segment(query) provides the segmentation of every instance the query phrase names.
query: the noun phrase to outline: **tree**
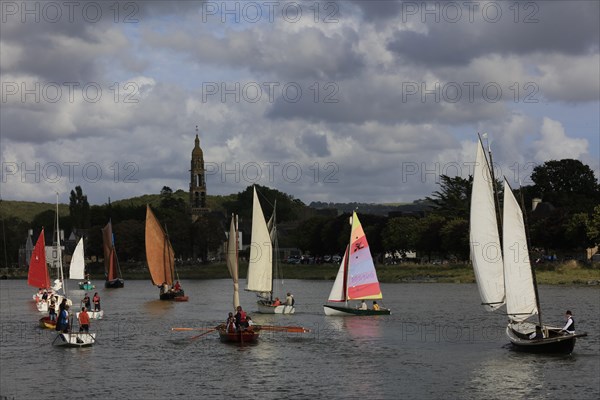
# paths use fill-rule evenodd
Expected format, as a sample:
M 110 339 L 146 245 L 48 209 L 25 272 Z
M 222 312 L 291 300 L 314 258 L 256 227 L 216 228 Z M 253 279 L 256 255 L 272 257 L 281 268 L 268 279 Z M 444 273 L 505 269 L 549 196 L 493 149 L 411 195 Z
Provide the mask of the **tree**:
M 70 192 L 69 207 L 69 211 L 73 228 L 85 229 L 90 227 L 90 206 L 87 199 L 87 196 L 83 194 L 81 186 L 76 186 L 75 190 Z
M 588 220 L 587 231 L 588 241 L 594 245 L 600 245 L 600 205 L 597 205 L 594 209 L 592 215 Z
M 565 208 L 574 213 L 579 212 L 584 212 L 589 213 L 600 201 L 600 187 L 592 169 L 578 160 L 570 159 L 565 159 L 558 161 L 554 160 L 545 162 L 544 164 L 534 168 L 531 177 L 534 183 L 534 194 L 542 198 L 544 202 L 549 202 L 558 207 Z
M 453 254 L 460 260 L 468 260 L 470 251 L 469 242 L 469 221 L 461 218 L 454 218 L 446 223 L 441 229 L 442 248 L 446 253 Z
M 455 218 L 468 218 L 469 212 L 470 197 L 472 185 L 472 177 L 465 179 L 459 176 L 451 177 L 445 175 L 441 175 L 440 190 L 433 193 L 432 197 L 425 198 L 435 204 L 433 212 L 444 217 Z
M 418 219 L 412 216 L 404 216 L 389 219 L 384 229 L 383 240 L 384 248 L 388 251 L 395 251 L 406 252 L 416 250 L 417 236 Z

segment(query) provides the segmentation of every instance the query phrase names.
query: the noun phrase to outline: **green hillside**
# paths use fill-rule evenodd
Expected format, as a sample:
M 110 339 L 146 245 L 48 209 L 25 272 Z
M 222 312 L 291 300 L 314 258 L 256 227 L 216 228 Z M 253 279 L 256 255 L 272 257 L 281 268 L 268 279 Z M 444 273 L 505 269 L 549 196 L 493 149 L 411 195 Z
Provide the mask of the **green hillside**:
M 56 205 L 51 203 L 43 203 L 20 201 L 2 200 L 0 203 L 0 215 L 4 218 L 15 217 L 26 222 L 32 222 L 35 216 L 47 210 L 55 211 Z M 62 217 L 69 215 L 69 208 L 67 204 L 59 204 L 59 215 Z

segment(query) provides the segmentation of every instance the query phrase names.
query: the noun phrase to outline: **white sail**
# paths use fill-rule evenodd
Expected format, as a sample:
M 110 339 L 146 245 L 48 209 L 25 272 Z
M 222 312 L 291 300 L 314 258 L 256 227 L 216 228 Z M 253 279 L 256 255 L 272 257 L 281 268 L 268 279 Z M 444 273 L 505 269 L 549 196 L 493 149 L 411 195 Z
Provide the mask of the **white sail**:
M 481 141 L 478 141 L 476 163 L 473 175 L 473 179 L 470 210 L 470 244 L 471 258 L 480 295 L 484 306 L 488 311 L 492 311 L 502 306 L 505 301 L 502 248 L 501 250 L 494 197 L 493 184 L 490 170 Z
M 233 296 L 233 305 L 234 311 L 240 305 L 239 294 L 238 271 L 238 249 L 237 242 L 238 244 L 237 229 L 237 217 L 234 215 L 232 215 L 228 240 L 227 245 L 227 257 L 226 261 L 231 276 L 233 280 L 234 291 Z
M 255 188 L 253 188 L 253 206 L 251 235 L 250 256 L 248 269 L 246 290 L 258 292 L 270 292 L 272 289 L 272 245 L 270 236 Z
M 522 211 L 513 194 L 509 184 L 504 180 L 503 220 L 504 277 L 506 288 L 506 297 L 507 313 L 512 321 L 522 321 L 538 313 L 535 291 L 532 274 Z
M 84 279 L 84 271 L 85 267 L 84 258 L 84 253 L 83 238 L 81 238 L 78 243 L 72 256 L 69 273 L 69 279 L 75 279 L 80 280 Z
M 345 269 L 348 250 L 348 248 L 346 248 L 335 281 L 328 298 L 328 301 L 335 302 L 339 302 L 346 301 L 346 295 L 344 287 L 344 283 L 346 268 Z

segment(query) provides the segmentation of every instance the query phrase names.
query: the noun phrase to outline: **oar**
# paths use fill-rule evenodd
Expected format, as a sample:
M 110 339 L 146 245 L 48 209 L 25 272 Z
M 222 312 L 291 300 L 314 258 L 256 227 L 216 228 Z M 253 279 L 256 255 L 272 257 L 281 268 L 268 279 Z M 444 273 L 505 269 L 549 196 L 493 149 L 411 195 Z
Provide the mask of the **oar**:
M 201 331 L 210 330 L 214 330 L 214 328 L 196 328 L 178 327 L 174 327 L 170 329 L 173 331 Z
M 283 332 L 298 333 L 305 333 L 310 332 L 310 329 L 298 326 L 281 326 L 261 325 L 254 325 L 254 327 L 260 329 L 260 330 L 273 331 Z
M 207 331 L 195 336 L 191 337 L 190 340 L 191 341 L 198 339 L 198 338 L 203 336 L 209 333 L 216 331 L 221 325 L 219 325 L 211 329 L 207 330 Z

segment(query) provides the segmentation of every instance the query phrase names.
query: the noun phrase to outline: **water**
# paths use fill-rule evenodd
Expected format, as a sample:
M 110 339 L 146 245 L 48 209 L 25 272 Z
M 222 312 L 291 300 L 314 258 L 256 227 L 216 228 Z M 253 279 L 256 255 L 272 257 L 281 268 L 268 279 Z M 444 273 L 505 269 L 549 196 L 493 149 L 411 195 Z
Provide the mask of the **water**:
M 600 291 L 593 287 L 540 287 L 540 294 L 546 322 L 561 326 L 565 309 L 573 309 L 578 329 L 588 331 L 589 337 L 578 340 L 573 355 L 547 356 L 512 352 L 504 335 L 505 317 L 482 310 L 476 286 L 467 284 L 383 284 L 384 304 L 392 309 L 392 315 L 381 317 L 325 317 L 321 307 L 333 282 L 288 280 L 285 287 L 295 295 L 297 312 L 294 316 L 254 314 L 254 294 L 241 292 L 241 300 L 258 324 L 302 325 L 313 330 L 307 334 L 296 334 L 263 332 L 257 346 L 239 347 L 220 343 L 215 332 L 190 341 L 199 332 L 171 332 L 170 327 L 211 327 L 223 322 L 231 306 L 231 280 L 182 281 L 190 300 L 187 304 L 158 301 L 158 290 L 147 281 L 127 281 L 125 289 L 99 290 L 106 319 L 92 322 L 91 330 L 98 333 L 98 343 L 91 348 L 75 349 L 57 348 L 50 345 L 56 333 L 37 328 L 38 313 L 30 300 L 33 290 L 23 281 L 1 281 L 0 396 L 17 399 L 123 398 L 134 399 L 190 398 L 333 399 L 345 398 L 356 399 L 506 399 L 596 399 L 600 397 Z M 72 290 L 71 298 L 83 298 L 83 291 Z

